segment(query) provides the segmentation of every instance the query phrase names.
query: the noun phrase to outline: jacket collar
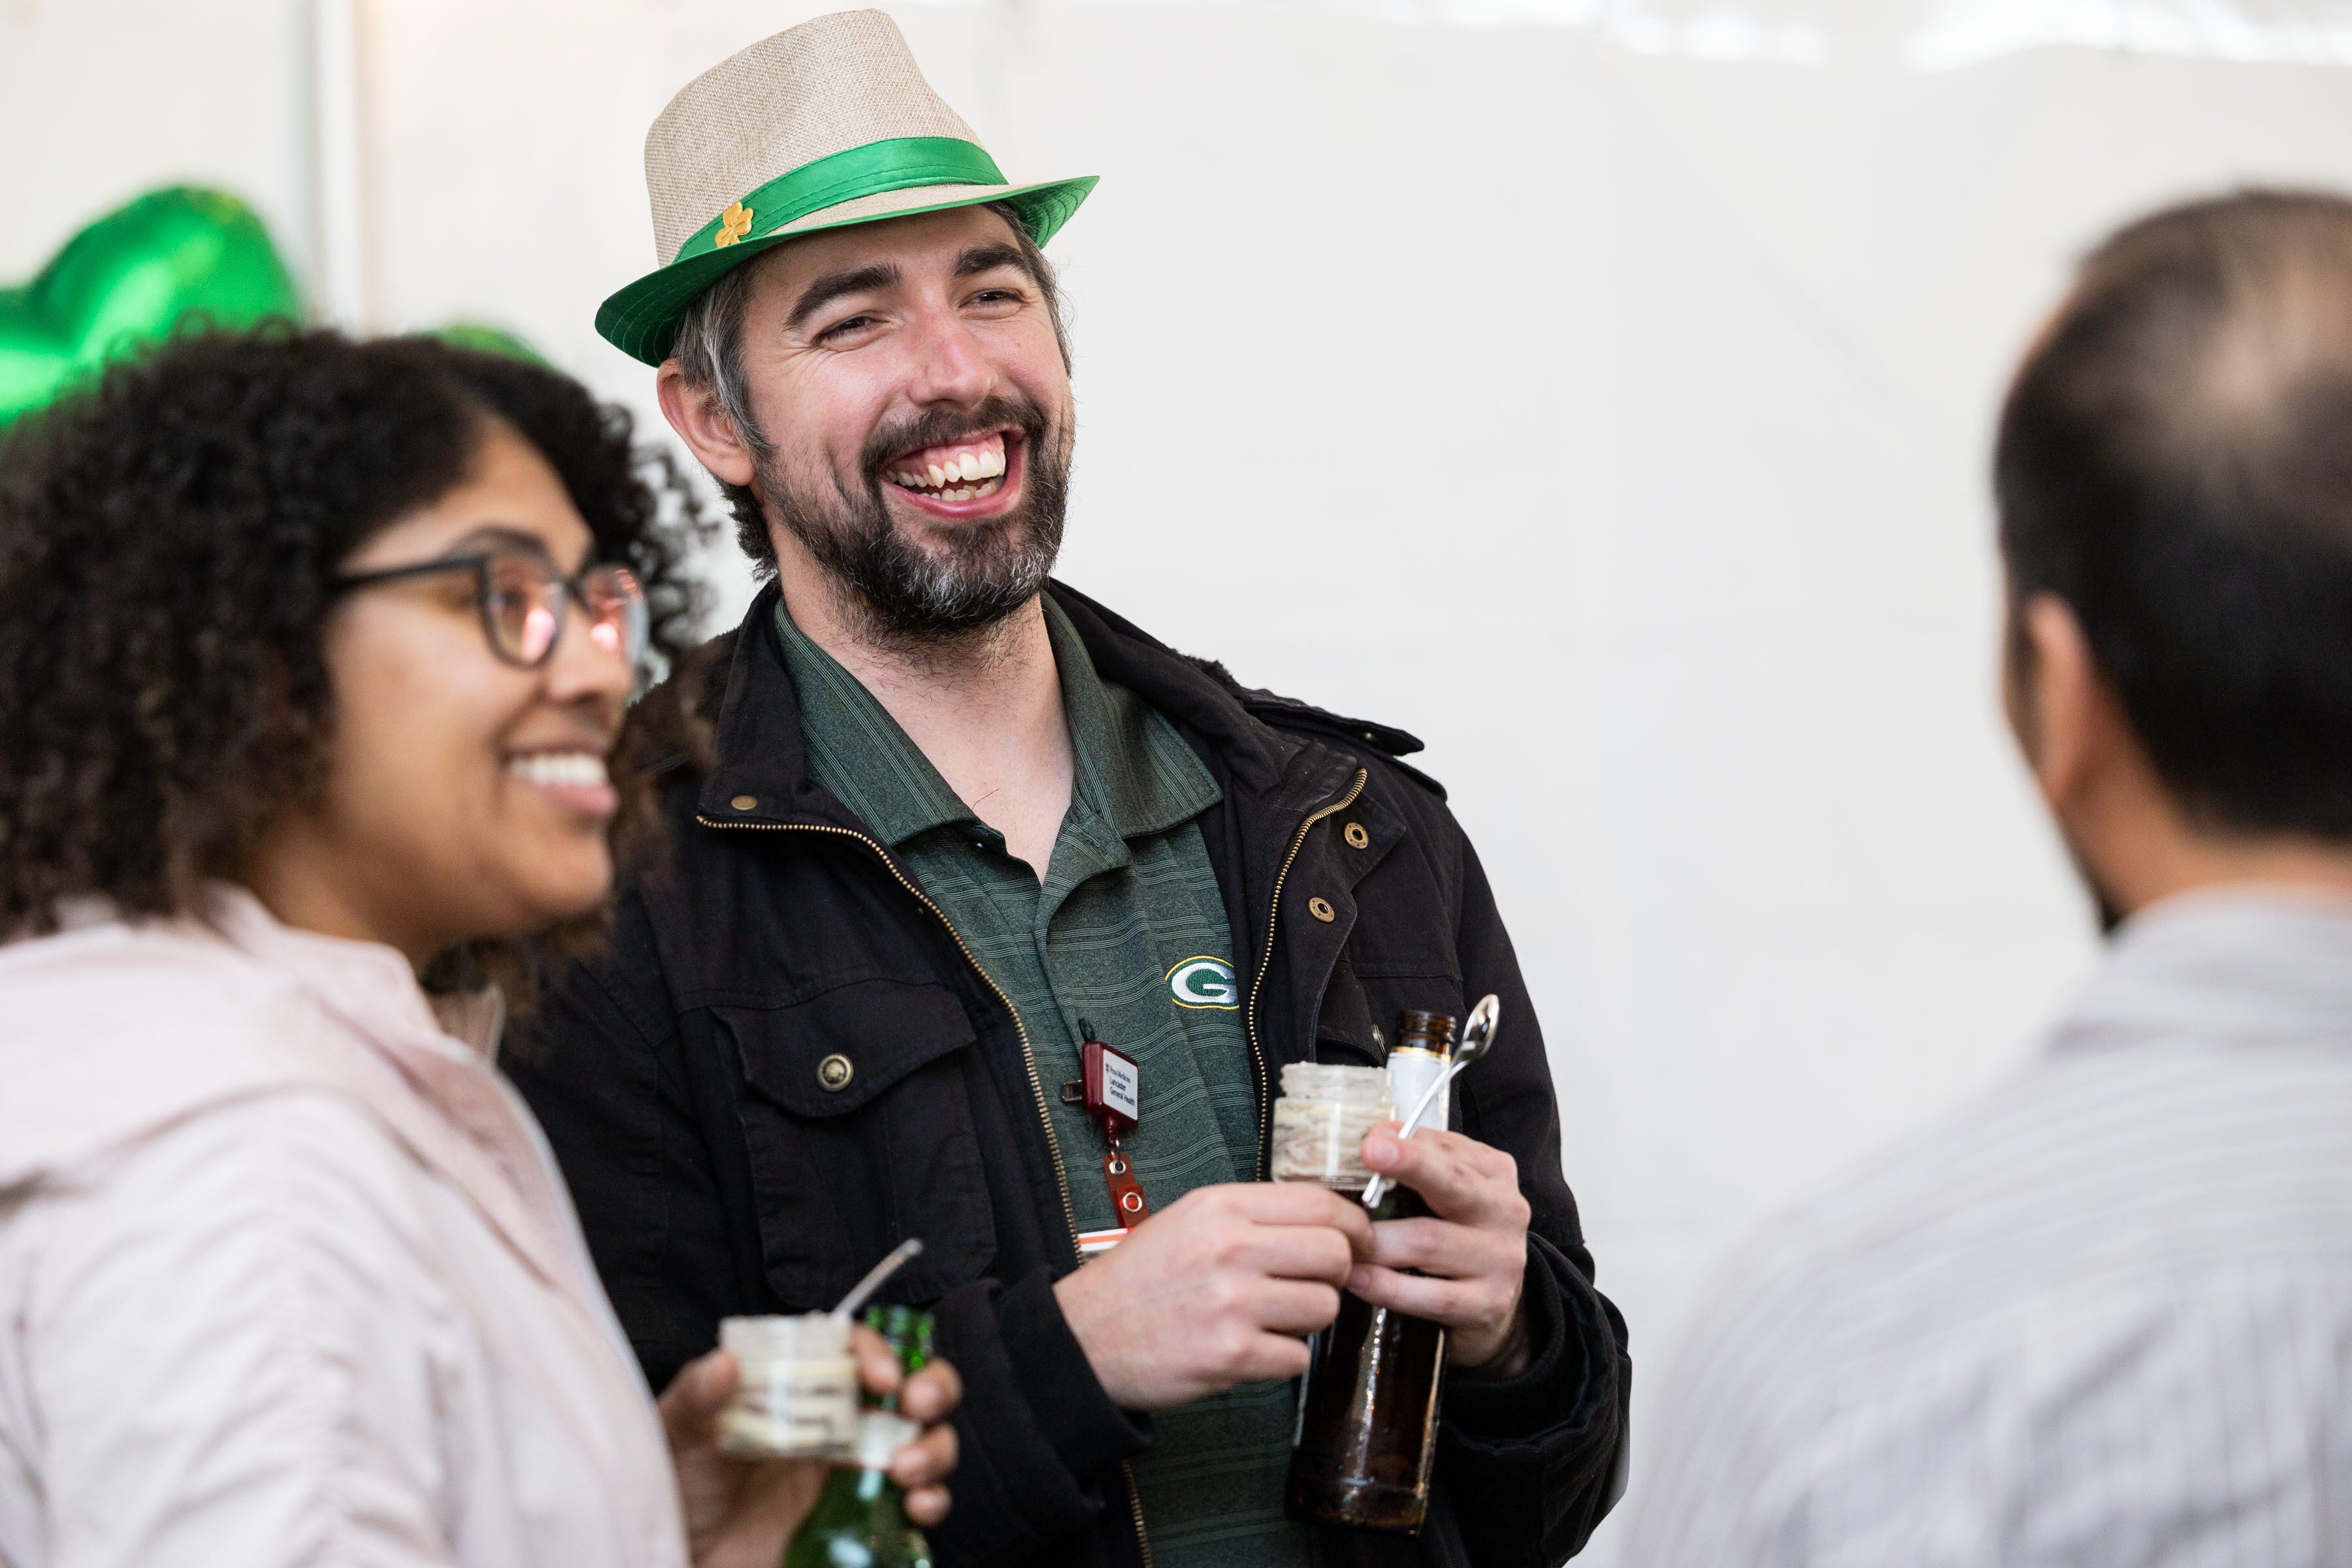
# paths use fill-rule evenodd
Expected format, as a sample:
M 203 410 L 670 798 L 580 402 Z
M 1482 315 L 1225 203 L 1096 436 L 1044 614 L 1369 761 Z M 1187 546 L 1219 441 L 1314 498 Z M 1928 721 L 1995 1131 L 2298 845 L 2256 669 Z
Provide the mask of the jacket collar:
M 563 1194 L 532 1123 L 488 1058 L 499 1009 L 486 999 L 463 1009 L 474 1039 L 451 1038 L 401 955 L 388 947 L 307 932 L 280 924 L 248 890 L 214 882 L 200 916 L 142 920 L 79 918 L 70 931 L 0 948 L 0 1004 L 16 1027 L 0 1035 L 0 1187 L 34 1179 L 103 1154 L 215 1106 L 298 1089 L 325 1090 L 365 1108 L 423 1163 L 442 1174 L 537 1272 L 589 1302 L 592 1273 Z
M 1332 748 L 1279 731 L 1251 713 L 1233 687 L 1106 608 L 1056 581 L 1045 590 L 1076 633 L 1100 676 L 1134 692 L 1216 757 L 1227 785 L 1276 810 L 1310 809 L 1347 784 L 1356 763 Z M 696 813 L 707 822 L 721 825 L 815 823 L 869 834 L 871 830 L 810 775 L 797 695 L 790 679 L 774 619 L 781 591 L 772 581 L 756 595 L 726 652 L 723 682 L 713 723 L 715 762 L 697 794 Z

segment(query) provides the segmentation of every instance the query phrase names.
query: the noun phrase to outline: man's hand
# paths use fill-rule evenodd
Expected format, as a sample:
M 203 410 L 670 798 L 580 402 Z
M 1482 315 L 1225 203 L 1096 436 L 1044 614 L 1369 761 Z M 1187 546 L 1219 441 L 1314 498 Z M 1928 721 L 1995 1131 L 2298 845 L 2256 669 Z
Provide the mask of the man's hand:
M 1113 1250 L 1088 1262 L 1053 1287 L 1066 1319 L 1108 1396 L 1124 1409 L 1155 1410 L 1186 1404 L 1243 1383 L 1287 1379 L 1307 1370 L 1306 1336 L 1329 1324 L 1339 1311 L 1339 1291 L 1358 1257 L 1369 1256 L 1371 1225 L 1360 1204 L 1320 1186 L 1251 1183 L 1197 1188 L 1139 1226 Z
M 682 1368 L 659 1400 L 659 1411 L 676 1468 L 695 1568 L 774 1568 L 790 1537 L 813 1508 L 829 1466 L 818 1460 L 740 1461 L 720 1455 L 715 1444 L 717 1416 L 737 1388 L 740 1369 L 732 1354 L 722 1350 L 709 1352 Z M 961 1383 L 950 1365 L 934 1361 L 901 1384 L 899 1363 L 879 1335 L 860 1325 L 852 1342 L 863 1384 L 877 1395 L 899 1392 L 901 1413 L 928 1428 L 894 1456 L 889 1473 L 907 1489 L 907 1515 L 919 1526 L 934 1525 L 946 1516 L 950 1500 L 943 1482 L 957 1462 L 954 1429 L 941 1424 L 961 1398 Z
M 1364 1164 L 1419 1192 L 1433 1215 L 1375 1224 L 1370 1257 L 1347 1279 L 1347 1289 L 1370 1302 L 1440 1322 L 1448 1328 L 1448 1360 L 1454 1366 L 1499 1378 L 1523 1372 L 1529 1357 L 1519 1310 L 1528 1256 L 1528 1204 L 1519 1190 L 1514 1157 L 1461 1134 L 1425 1128 L 1409 1141 L 1397 1137 L 1397 1123 L 1385 1123 L 1370 1131 L 1361 1147 Z

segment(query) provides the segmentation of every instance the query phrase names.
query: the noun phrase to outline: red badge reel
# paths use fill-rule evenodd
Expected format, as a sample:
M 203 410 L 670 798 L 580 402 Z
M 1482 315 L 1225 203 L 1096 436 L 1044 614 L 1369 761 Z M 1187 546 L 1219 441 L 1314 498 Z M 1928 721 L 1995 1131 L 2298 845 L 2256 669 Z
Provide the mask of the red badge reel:
M 1104 1140 L 1103 1172 L 1112 1209 L 1119 1223 L 1112 1229 L 1084 1233 L 1078 1238 L 1081 1257 L 1093 1257 L 1117 1245 L 1133 1226 L 1150 1216 L 1150 1210 L 1145 1192 L 1121 1146 L 1120 1138 L 1140 1125 L 1140 1077 L 1139 1064 L 1100 1041 L 1088 1037 L 1082 1045 L 1083 1079 L 1065 1086 L 1061 1096 L 1066 1103 L 1080 1103 L 1100 1129 Z M 1081 1019 L 1080 1029 L 1091 1037 L 1091 1028 Z

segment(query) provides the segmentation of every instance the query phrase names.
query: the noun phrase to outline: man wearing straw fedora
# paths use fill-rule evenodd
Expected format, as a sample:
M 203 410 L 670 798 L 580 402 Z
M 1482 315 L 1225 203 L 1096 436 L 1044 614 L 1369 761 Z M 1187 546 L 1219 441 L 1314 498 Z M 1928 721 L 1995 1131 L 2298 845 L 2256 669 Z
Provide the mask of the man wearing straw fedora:
M 1541 1035 L 1482 870 L 1434 784 L 1399 761 L 1412 737 L 1244 688 L 1048 577 L 1062 533 L 1074 415 L 1054 276 L 1040 252 L 1095 181 L 1011 182 L 921 77 L 894 24 L 870 10 L 824 16 L 751 47 L 686 87 L 654 124 L 646 160 L 661 266 L 605 301 L 599 331 L 651 367 L 670 424 L 726 490 L 765 584 L 741 624 L 639 706 L 639 746 L 666 774 L 668 839 L 625 886 L 605 953 L 556 969 L 516 1073 L 559 1150 L 610 1294 L 656 1386 L 714 1342 L 721 1317 L 825 1308 L 902 1238 L 926 1244 L 885 1297 L 929 1305 L 967 1384 L 957 1510 L 934 1541 L 947 1563 L 1023 1564 L 1554 1564 L 1580 1547 L 1612 1500 L 1631 1376 L 1622 1318 L 1599 1292 L 1559 1163 L 1559 1125 Z M 1340 1288 L 1446 1325 L 1448 1369 L 1430 1517 L 1417 1537 L 1306 1527 L 1285 1517 L 1282 1490 L 1307 1336 L 1333 1320 Z M 1265 1183 L 1270 1100 L 1289 1063 L 1379 1064 L 1401 1010 L 1455 1014 L 1489 991 L 1503 1001 L 1498 1043 L 1455 1092 L 1450 1130 L 1366 1139 L 1362 1158 L 1423 1194 L 1432 1216 L 1372 1226 L 1360 1205 L 1320 1186 Z

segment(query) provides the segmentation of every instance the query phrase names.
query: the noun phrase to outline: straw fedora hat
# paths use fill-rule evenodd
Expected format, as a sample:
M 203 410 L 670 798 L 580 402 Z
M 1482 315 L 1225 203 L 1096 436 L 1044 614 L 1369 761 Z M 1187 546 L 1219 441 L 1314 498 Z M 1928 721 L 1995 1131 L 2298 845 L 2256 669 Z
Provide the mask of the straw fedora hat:
M 645 161 L 659 267 L 604 301 L 595 321 L 600 335 L 639 360 L 657 366 L 668 354 L 679 318 L 690 303 L 728 270 L 772 246 L 809 233 L 917 213 L 1002 201 L 1017 210 L 1040 246 L 1067 220 L 1097 182 L 1091 176 L 1021 186 L 1009 183 L 966 124 L 924 79 L 897 24 L 881 11 L 861 10 L 823 16 L 749 47 L 692 81 L 671 100 L 648 132 Z

